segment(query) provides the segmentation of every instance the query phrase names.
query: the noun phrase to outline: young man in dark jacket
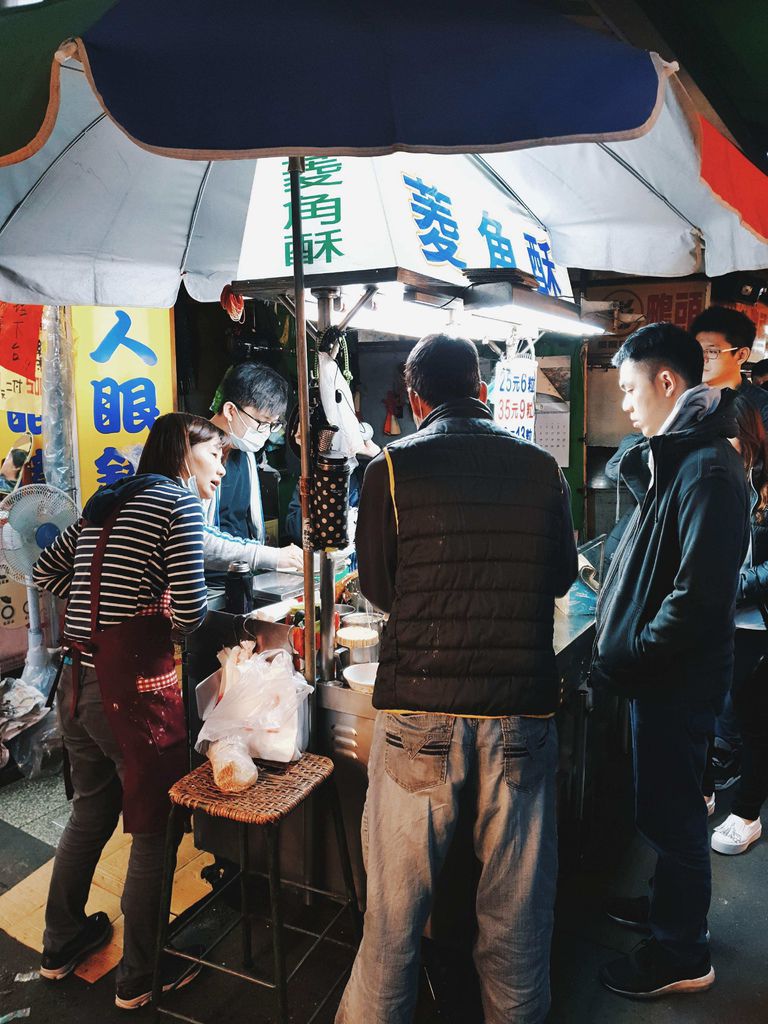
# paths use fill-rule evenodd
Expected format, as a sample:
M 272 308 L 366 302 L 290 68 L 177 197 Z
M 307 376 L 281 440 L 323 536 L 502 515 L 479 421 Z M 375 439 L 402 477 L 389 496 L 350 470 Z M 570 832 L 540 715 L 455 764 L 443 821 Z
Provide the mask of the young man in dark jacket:
M 356 539 L 361 587 L 367 598 L 389 613 L 372 702 L 379 709 L 369 763 L 369 785 L 363 829 L 368 883 L 364 937 L 336 1018 L 338 1024 L 411 1024 L 417 995 L 420 939 L 430 910 L 435 883 L 455 831 L 460 793 L 470 777 L 476 777 L 475 851 L 483 866 L 477 894 L 478 937 L 475 950 L 486 1024 L 540 1024 L 549 1008 L 549 958 L 557 866 L 555 810 L 556 732 L 553 717 L 560 699 L 553 645 L 554 598 L 567 592 L 577 568 L 567 485 L 551 455 L 494 424 L 480 377 L 476 348 L 469 341 L 438 335 L 425 338 L 411 352 L 404 372 L 418 432 L 393 443 L 371 461 L 363 482 Z
M 689 326 L 689 331 L 701 346 L 704 356 L 703 382 L 711 387 L 726 388 L 737 391 L 744 396 L 760 415 L 765 428 L 768 433 L 768 393 L 754 382 L 748 381 L 742 374 L 742 368 L 749 359 L 756 335 L 756 325 L 750 318 L 740 311 L 721 306 L 710 306 L 695 318 Z
M 747 482 L 741 458 L 727 438 L 737 435 L 731 392 L 702 386 L 703 353 L 690 334 L 671 324 L 653 324 L 634 332 L 615 356 L 624 406 L 634 426 L 649 439 L 651 483 L 619 546 L 598 601 L 596 644 L 591 681 L 630 698 L 635 772 L 636 825 L 658 856 L 650 898 L 612 901 L 608 914 L 622 923 L 651 933 L 635 952 L 602 968 L 601 979 L 607 987 L 625 996 L 646 997 L 709 988 L 714 980 L 708 945 L 707 916 L 711 892 L 707 810 L 701 791 L 709 736 L 732 675 L 735 601 L 740 569 L 747 551 L 749 523 Z
M 761 417 L 764 427 L 768 433 L 768 391 L 747 380 L 742 373 L 742 368 L 749 359 L 756 335 L 756 325 L 748 316 L 737 310 L 722 306 L 710 306 L 695 318 L 688 329 L 700 345 L 704 354 L 703 382 L 715 388 L 728 388 L 743 396 Z M 740 776 L 741 737 L 730 689 L 725 698 L 723 709 L 716 722 L 712 766 L 716 789 L 725 790 L 737 782 Z

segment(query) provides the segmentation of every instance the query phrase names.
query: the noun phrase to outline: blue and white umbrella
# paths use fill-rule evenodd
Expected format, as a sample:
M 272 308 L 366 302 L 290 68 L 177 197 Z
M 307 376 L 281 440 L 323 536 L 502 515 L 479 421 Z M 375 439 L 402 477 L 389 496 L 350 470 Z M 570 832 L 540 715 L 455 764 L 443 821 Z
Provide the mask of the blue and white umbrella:
M 714 178 L 703 139 L 710 138 L 675 75 L 676 67 L 522 0 L 393 0 L 377 7 L 350 0 L 298 0 L 272 7 L 243 0 L 214 5 L 205 0 L 119 0 L 85 34 L 62 49 L 63 70 L 55 69 L 48 113 L 36 135 L 20 150 L 0 157 L 0 298 L 23 302 L 171 304 L 182 277 L 197 298 L 213 298 L 236 272 L 257 160 L 298 156 L 389 158 L 387 154 L 483 154 L 505 194 L 547 230 L 552 264 L 644 274 L 683 275 L 702 268 L 711 275 L 768 266 L 767 182 L 737 154 L 718 150 L 729 171 Z M 435 253 L 457 239 L 437 182 L 422 178 L 430 218 L 414 210 Z M 308 406 L 302 260 L 294 260 L 301 425 L 307 437 Z M 291 160 L 289 252 L 304 250 L 298 164 Z M 311 551 L 305 543 L 305 601 L 311 617 L 314 594 Z M 307 444 L 302 446 L 302 478 L 310 476 Z M 749 182 L 749 203 L 742 202 L 740 182 Z
M 389 3 L 380 11 L 334 0 L 322 6 L 303 0 L 287 9 L 233 0 L 223 8 L 200 0 L 120 0 L 79 40 L 59 52 L 47 118 L 21 151 L 0 156 L 0 300 L 34 303 L 172 305 L 182 279 L 193 298 L 212 302 L 232 278 L 252 275 L 244 257 L 255 248 L 284 252 L 285 224 L 243 238 L 247 217 L 255 226 L 266 210 L 283 215 L 282 161 L 287 154 L 343 155 L 352 176 L 350 155 L 372 157 L 372 188 L 363 196 L 371 225 L 398 212 L 374 182 L 391 178 L 389 153 L 477 153 L 496 174 L 497 219 L 506 232 L 503 211 L 529 216 L 544 229 L 555 264 L 644 275 L 680 276 L 705 270 L 710 276 L 768 266 L 768 246 L 755 217 L 741 209 L 747 191 L 736 174 L 728 194 L 719 198 L 702 175 L 701 125 L 673 70 L 659 58 L 579 27 L 566 19 L 522 0 L 458 2 Z M 459 195 L 441 184 L 442 174 L 423 181 L 466 208 L 468 195 L 488 186 L 489 174 L 464 156 L 447 161 L 465 164 L 466 185 Z M 525 244 L 515 256 L 518 267 L 529 259 Z M 346 258 L 360 264 L 360 253 L 347 251 Z

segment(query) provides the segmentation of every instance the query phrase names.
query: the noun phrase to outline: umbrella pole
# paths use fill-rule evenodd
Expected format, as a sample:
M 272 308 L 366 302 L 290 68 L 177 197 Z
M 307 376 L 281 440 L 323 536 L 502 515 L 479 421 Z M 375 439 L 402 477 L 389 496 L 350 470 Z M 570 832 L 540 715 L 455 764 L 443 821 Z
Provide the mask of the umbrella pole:
M 289 157 L 293 250 L 293 266 L 298 386 L 299 426 L 301 445 L 301 473 L 299 489 L 301 506 L 304 584 L 305 632 L 304 656 L 305 662 L 305 678 L 310 685 L 314 686 L 316 681 L 316 655 L 314 629 L 315 616 L 314 558 L 311 544 L 310 525 L 311 462 L 310 441 L 308 364 L 305 307 L 301 209 L 300 204 L 300 174 L 303 164 L 303 157 Z M 311 702 L 310 739 L 310 749 L 314 747 L 314 704 Z

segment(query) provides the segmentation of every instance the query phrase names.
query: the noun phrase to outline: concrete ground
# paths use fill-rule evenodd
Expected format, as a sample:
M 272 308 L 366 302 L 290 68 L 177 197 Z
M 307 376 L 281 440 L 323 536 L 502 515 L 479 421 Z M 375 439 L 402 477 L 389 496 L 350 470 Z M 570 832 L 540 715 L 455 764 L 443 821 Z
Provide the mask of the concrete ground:
M 761 840 L 744 856 L 729 858 L 713 854 L 714 892 L 710 921 L 716 984 L 711 992 L 648 1003 L 626 1001 L 604 990 L 595 978 L 600 965 L 619 953 L 629 951 L 640 937 L 609 922 L 601 913 L 602 900 L 611 893 L 639 894 L 652 869 L 652 857 L 637 841 L 626 842 L 619 819 L 607 817 L 585 837 L 583 857 L 574 859 L 570 845 L 564 850 L 552 967 L 553 1005 L 548 1024 L 765 1024 L 768 1018 L 768 838 Z M 39 953 L 0 930 L 0 1022 L 8 1022 L 17 1010 L 35 1024 L 71 1024 L 95 1021 L 106 1024 L 132 1017 L 113 1006 L 114 970 L 92 983 L 75 976 L 53 986 L 37 978 L 22 980 L 39 965 Z M 51 859 L 67 812 L 59 779 L 31 783 L 23 781 L 0 787 L 0 900 Z M 425 943 L 425 965 L 416 1024 L 480 1024 L 475 1002 L 473 980 L 463 958 Z M 174 1009 L 212 1024 L 226 1014 L 227 1024 L 267 1024 L 275 1020 L 270 995 L 230 977 L 207 972 L 191 987 L 175 996 Z M 349 955 L 338 947 L 328 945 L 298 976 L 291 991 L 292 1020 L 306 1021 L 331 978 L 343 970 Z M 325 923 L 328 907 L 307 908 L 293 898 L 287 902 L 287 918 L 307 928 Z M 197 937 L 228 917 L 232 911 L 223 906 L 194 927 Z M 265 966 L 269 963 L 270 939 L 268 928 L 257 928 L 256 947 Z M 237 969 L 237 931 L 221 948 L 225 961 Z M 727 813 L 731 794 L 718 794 L 717 824 Z M 335 996 L 318 1018 L 318 1024 L 331 1024 L 336 1001 Z M 289 952 L 294 961 L 305 947 L 291 939 Z M 150 1011 L 143 1010 L 131 1015 L 138 1020 L 150 1020 Z M 26 912 L 22 901 L 18 901 L 20 915 Z

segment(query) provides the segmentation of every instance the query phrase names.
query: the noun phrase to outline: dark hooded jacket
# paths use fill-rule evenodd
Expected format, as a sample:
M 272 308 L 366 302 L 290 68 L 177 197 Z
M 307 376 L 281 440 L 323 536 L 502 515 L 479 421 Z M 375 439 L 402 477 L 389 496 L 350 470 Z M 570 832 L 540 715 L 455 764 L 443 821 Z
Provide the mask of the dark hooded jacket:
M 718 704 L 730 684 L 733 666 L 734 611 L 740 571 L 749 545 L 749 489 L 741 458 L 727 439 L 737 434 L 731 392 L 724 392 L 717 409 L 690 426 L 649 439 L 654 466 L 652 483 L 632 519 L 613 560 L 598 601 L 595 652 L 591 676 L 592 683 L 631 697 L 643 697 L 675 705 L 708 702 Z
M 616 517 L 614 525 L 606 539 L 604 549 L 606 565 L 610 564 L 633 515 L 636 506 L 641 503 L 650 482 L 650 472 L 648 464 L 648 443 L 642 435 L 630 434 L 622 439 L 615 454 L 609 459 L 605 467 L 605 477 L 616 486 Z M 627 487 L 635 504 L 620 514 L 622 482 Z
M 751 521 L 751 563 L 742 567 L 737 596 L 737 607 L 755 606 L 762 609 L 764 619 L 768 619 L 768 523 L 766 513 L 758 510 L 759 497 L 753 485 L 751 489 L 752 506 Z
M 102 525 L 116 508 L 130 498 L 154 485 L 177 483 L 162 475 L 146 473 L 125 478 L 113 484 L 97 490 L 87 502 L 83 511 L 83 518 L 87 523 L 98 526 Z

